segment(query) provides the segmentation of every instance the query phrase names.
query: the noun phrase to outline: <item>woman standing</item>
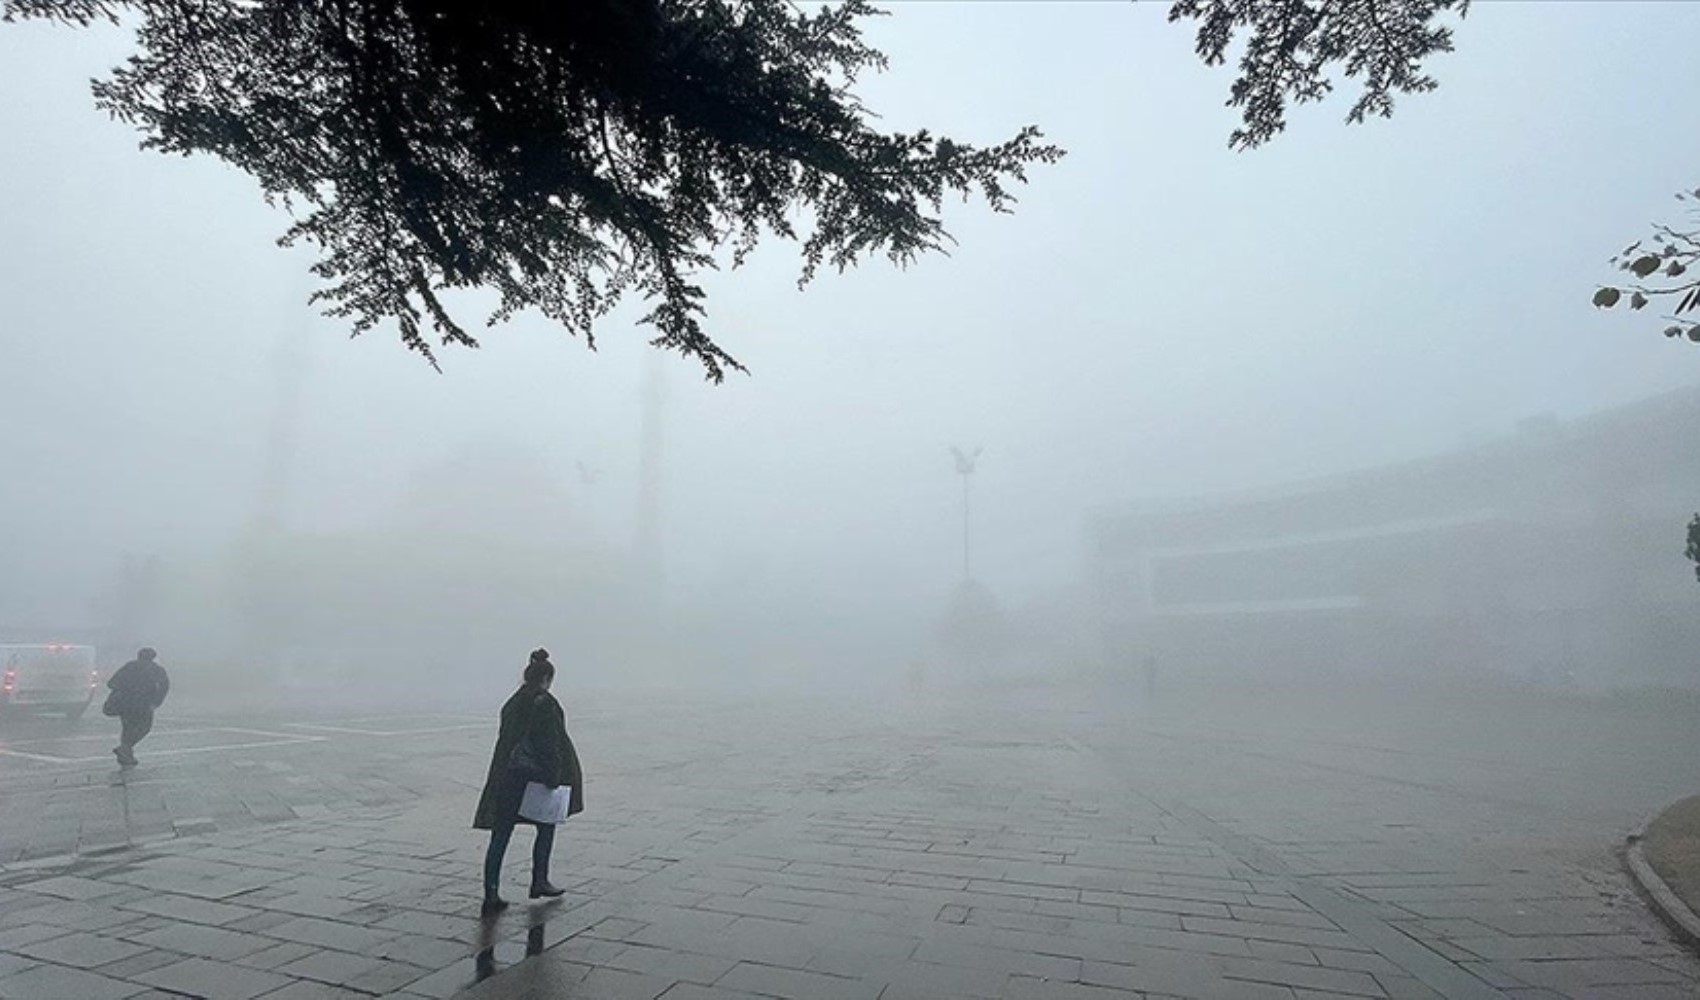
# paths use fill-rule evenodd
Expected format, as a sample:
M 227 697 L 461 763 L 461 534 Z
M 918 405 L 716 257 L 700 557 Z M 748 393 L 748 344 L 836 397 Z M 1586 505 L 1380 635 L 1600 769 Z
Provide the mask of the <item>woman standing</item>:
M 474 828 L 492 831 L 484 867 L 484 913 L 491 913 L 507 907 L 498 890 L 503 859 L 516 824 L 523 822 L 536 826 L 530 898 L 557 897 L 565 891 L 549 883 L 548 868 L 556 826 L 519 816 L 527 783 L 536 782 L 552 789 L 570 785 L 569 817 L 583 810 L 582 775 L 576 752 L 566 730 L 564 710 L 549 691 L 556 671 L 545 649 L 532 651 L 520 688 L 507 700 L 501 711 L 499 733 L 485 785 L 475 814 Z

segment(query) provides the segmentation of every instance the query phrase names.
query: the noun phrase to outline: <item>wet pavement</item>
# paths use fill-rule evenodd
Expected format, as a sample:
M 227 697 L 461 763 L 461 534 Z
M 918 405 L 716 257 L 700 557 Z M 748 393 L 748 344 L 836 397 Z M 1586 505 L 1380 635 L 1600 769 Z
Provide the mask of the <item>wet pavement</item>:
M 1686 703 L 1595 704 L 1482 695 L 1225 699 L 1202 690 L 1166 693 L 1150 704 L 1138 692 L 1033 685 L 911 698 L 566 699 L 587 775 L 587 811 L 562 828 L 553 869 L 563 900 L 525 904 L 529 832 L 516 833 L 506 880 L 515 906 L 491 922 L 479 919 L 477 875 L 484 837 L 467 826 L 493 732 L 468 715 L 163 718 L 136 771 L 120 776 L 102 756 L 111 741 L 100 725 L 7 729 L 0 754 L 0 997 L 419 997 L 922 998 L 1692 997 L 1700 994 L 1700 962 L 1676 945 L 1630 890 L 1613 854 L 1623 834 L 1649 811 L 1691 789 L 1700 731 Z
M 0 719 L 0 796 L 8 808 L 0 826 L 0 864 L 98 851 L 195 833 L 206 833 L 401 802 L 465 787 L 455 763 L 486 737 L 487 722 L 471 715 L 417 714 L 340 719 L 255 717 L 245 714 L 180 714 L 167 707 L 156 728 L 138 748 L 144 766 L 120 773 L 111 752 L 116 740 L 117 721 L 92 716 L 71 723 L 48 716 Z

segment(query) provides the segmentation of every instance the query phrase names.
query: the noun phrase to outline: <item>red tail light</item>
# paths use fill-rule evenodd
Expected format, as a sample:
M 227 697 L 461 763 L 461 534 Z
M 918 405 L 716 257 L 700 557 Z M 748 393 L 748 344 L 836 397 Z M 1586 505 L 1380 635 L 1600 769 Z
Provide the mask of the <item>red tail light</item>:
M 8 668 L 0 679 L 0 693 L 9 693 L 13 691 L 15 685 L 16 671 Z

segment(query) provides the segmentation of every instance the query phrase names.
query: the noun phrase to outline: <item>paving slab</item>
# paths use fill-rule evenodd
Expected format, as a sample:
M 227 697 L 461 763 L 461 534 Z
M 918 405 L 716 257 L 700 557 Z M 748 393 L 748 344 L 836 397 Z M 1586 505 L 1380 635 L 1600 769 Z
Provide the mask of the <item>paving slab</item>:
M 291 984 L 290 978 L 268 972 L 200 958 L 192 958 L 139 974 L 134 978 L 140 982 L 173 992 L 215 1000 L 250 1000 Z
M 106 976 L 101 974 L 53 964 L 38 964 L 0 979 L 0 998 L 7 1000 L 46 1000 L 53 997 L 68 1000 L 121 1000 L 146 991 L 143 985 Z

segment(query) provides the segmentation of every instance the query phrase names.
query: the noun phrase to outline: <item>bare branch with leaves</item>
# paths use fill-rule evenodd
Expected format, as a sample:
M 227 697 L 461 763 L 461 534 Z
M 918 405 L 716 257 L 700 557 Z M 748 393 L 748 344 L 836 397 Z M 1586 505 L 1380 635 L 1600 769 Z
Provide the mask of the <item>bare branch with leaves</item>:
M 1688 222 L 1681 226 L 1654 224 L 1652 237 L 1631 244 L 1609 261 L 1635 279 L 1623 285 L 1605 285 L 1597 288 L 1592 300 L 1596 307 L 1609 309 L 1625 303 L 1630 310 L 1641 310 L 1657 300 L 1671 306 L 1665 318 L 1671 322 L 1663 331 L 1668 338 L 1686 337 L 1693 342 L 1700 343 L 1700 187 L 1691 191 L 1677 193 L 1676 198 L 1688 204 Z

